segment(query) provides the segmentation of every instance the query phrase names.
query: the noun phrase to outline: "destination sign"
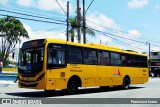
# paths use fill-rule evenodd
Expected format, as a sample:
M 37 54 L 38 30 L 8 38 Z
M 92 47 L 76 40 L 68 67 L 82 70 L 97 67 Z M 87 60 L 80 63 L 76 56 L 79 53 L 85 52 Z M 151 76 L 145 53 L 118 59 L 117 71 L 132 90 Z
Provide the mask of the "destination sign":
M 42 46 L 45 40 L 46 39 L 38 39 L 40 40 L 36 40 L 25 42 L 23 43 L 22 48 L 22 49 L 27 48 L 37 47 Z

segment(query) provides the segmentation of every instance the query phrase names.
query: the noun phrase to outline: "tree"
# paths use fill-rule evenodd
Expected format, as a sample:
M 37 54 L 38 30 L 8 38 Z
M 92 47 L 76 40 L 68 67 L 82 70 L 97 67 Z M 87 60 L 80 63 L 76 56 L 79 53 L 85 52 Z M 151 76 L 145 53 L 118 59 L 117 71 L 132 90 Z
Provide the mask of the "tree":
M 70 28 L 69 33 L 71 36 L 71 42 L 74 42 L 75 33 L 76 33 L 78 28 L 77 19 L 76 17 L 71 17 L 70 19 L 69 17 Z M 95 32 L 91 29 L 87 27 L 86 29 L 86 33 L 92 36 L 95 36 Z M 81 33 L 83 31 L 82 22 L 81 23 L 80 28 L 81 26 Z M 81 19 L 81 21 L 82 21 L 82 20 Z
M 15 49 L 16 44 L 19 42 L 21 42 L 21 38 L 23 37 L 24 38 L 29 38 L 28 34 L 22 23 L 17 19 L 13 18 L 15 17 L 9 16 L 7 16 L 3 18 L 0 18 L 0 25 L 1 41 L 1 48 L 2 56 L 2 60 L 5 66 L 7 60 L 9 56 L 9 54 L 11 54 Z

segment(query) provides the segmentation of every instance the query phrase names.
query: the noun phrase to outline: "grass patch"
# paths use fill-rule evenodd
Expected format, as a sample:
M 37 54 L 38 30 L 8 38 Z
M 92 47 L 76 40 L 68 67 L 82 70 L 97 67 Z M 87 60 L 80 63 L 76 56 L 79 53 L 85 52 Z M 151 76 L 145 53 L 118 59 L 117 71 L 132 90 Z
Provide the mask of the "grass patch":
M 17 72 L 19 70 L 16 68 L 10 68 L 6 67 L 8 68 L 2 68 L 2 71 L 6 71 L 13 72 Z

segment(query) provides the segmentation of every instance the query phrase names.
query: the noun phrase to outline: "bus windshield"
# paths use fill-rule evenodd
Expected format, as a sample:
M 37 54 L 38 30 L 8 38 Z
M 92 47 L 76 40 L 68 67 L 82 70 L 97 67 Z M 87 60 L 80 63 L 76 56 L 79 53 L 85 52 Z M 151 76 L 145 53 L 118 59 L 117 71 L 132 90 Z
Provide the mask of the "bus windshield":
M 36 72 L 40 72 L 41 71 L 43 67 L 44 53 L 44 47 L 41 47 L 39 48 L 23 49 L 20 51 L 19 65 L 19 69 L 23 70 L 24 71 Z

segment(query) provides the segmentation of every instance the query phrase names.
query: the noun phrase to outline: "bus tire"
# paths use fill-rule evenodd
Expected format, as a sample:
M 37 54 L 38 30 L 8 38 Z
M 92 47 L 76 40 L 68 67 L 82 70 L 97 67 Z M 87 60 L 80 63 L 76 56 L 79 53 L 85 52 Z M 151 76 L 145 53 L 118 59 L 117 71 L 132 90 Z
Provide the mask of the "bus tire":
M 123 81 L 122 88 L 125 90 L 129 89 L 130 85 L 130 81 L 129 77 L 125 77 Z
M 78 89 L 78 83 L 77 85 L 76 80 L 72 79 L 71 79 L 68 84 L 67 87 L 67 93 L 72 95 L 77 93 Z

